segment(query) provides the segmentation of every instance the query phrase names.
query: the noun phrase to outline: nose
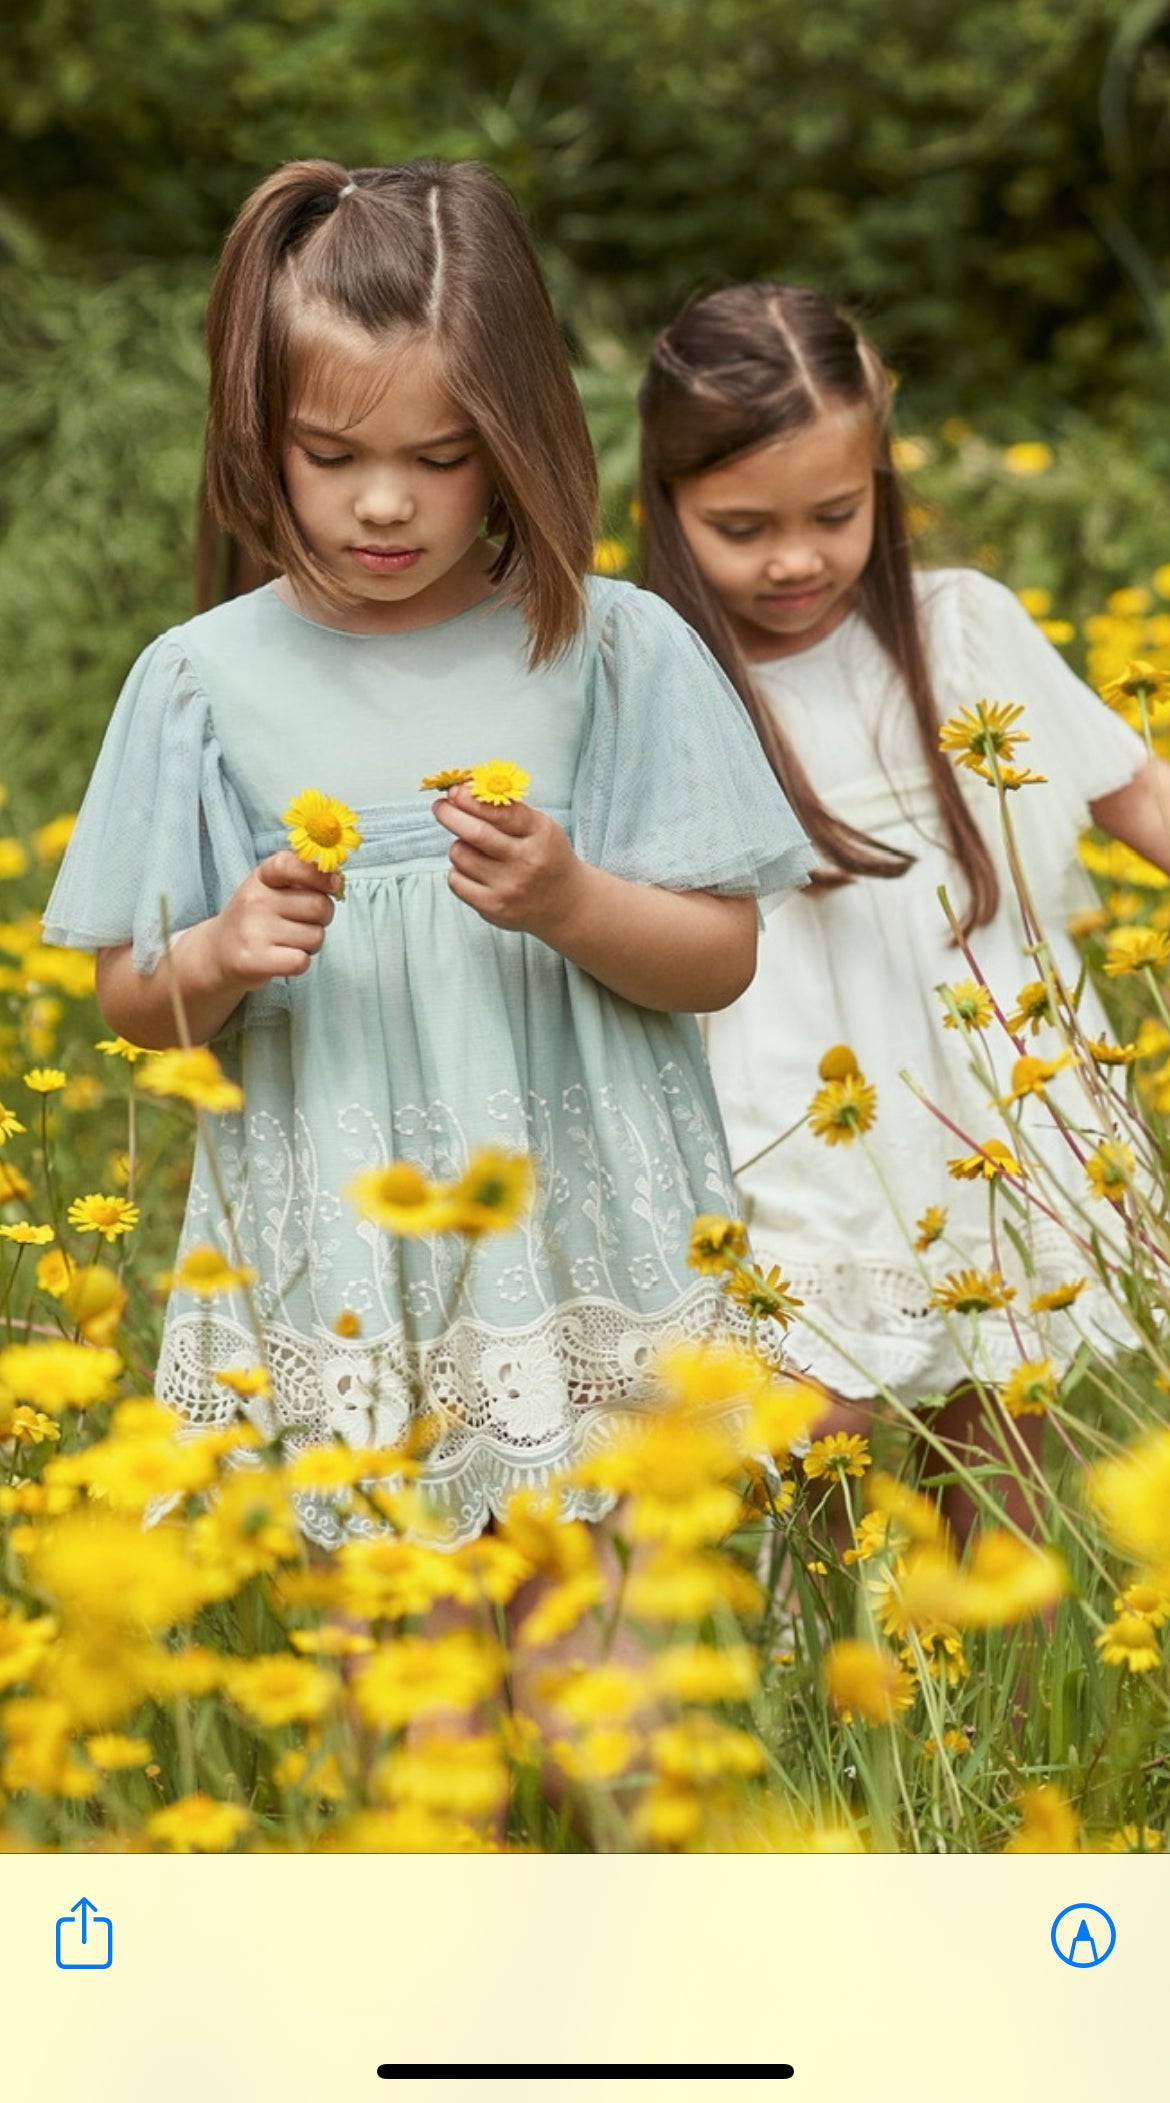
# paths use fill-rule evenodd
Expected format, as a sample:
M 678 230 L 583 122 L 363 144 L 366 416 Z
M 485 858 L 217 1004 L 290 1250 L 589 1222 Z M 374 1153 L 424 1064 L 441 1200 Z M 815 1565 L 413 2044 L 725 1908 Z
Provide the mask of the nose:
M 362 524 L 377 526 L 405 524 L 413 518 L 416 508 L 413 495 L 406 479 L 399 474 L 384 472 L 373 472 L 364 479 L 355 497 L 354 504 L 355 515 Z
M 812 581 L 820 575 L 824 567 L 823 559 L 815 547 L 794 540 L 774 543 L 767 554 L 766 571 L 769 580 L 781 586 Z

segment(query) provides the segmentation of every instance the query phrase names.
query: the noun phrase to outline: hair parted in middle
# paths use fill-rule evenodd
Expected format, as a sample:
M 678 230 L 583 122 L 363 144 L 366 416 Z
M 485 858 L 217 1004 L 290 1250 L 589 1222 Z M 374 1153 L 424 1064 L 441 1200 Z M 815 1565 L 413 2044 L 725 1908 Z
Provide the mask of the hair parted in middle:
M 296 160 L 276 170 L 247 199 L 227 237 L 211 292 L 207 326 L 211 373 L 205 468 L 205 497 L 214 519 L 262 570 L 279 569 L 334 607 L 346 603 L 339 587 L 306 545 L 287 497 L 280 468 L 287 424 L 306 381 L 329 389 L 357 422 L 382 390 L 376 354 L 395 352 L 406 335 L 434 346 L 443 387 L 476 428 L 495 491 L 486 527 L 501 543 L 491 574 L 497 585 L 506 583 L 529 628 L 533 663 L 553 657 L 570 643 L 579 627 L 596 522 L 597 480 L 593 451 L 566 349 L 527 229 L 509 190 L 481 163 L 422 159 L 394 166 L 350 171 L 327 160 Z
M 970 895 L 962 921 L 965 932 L 989 922 L 998 907 L 999 887 L 991 856 L 938 742 L 939 719 L 920 622 L 902 495 L 892 457 L 889 427 L 892 385 L 878 354 L 841 311 L 814 288 L 764 281 L 728 286 L 694 298 L 656 340 L 638 398 L 642 424 L 641 501 L 645 584 L 673 604 L 709 646 L 745 700 L 770 764 L 822 859 L 815 883 L 833 887 L 858 876 L 899 877 L 914 858 L 850 827 L 820 801 L 795 750 L 763 702 L 718 599 L 700 570 L 677 517 L 673 486 L 744 458 L 763 446 L 810 429 L 821 415 L 854 411 L 873 420 L 875 499 L 873 546 L 858 585 L 858 608 L 902 678 L 953 856 L 963 871 Z

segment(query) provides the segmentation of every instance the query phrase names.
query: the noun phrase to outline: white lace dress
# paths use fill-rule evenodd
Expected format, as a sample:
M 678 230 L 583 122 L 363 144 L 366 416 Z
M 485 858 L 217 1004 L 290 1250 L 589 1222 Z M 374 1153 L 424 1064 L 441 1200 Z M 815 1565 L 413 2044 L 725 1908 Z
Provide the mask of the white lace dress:
M 855 826 L 918 857 L 906 876 L 799 895 L 764 931 L 757 979 L 738 1004 L 706 1022 L 708 1053 L 737 1169 L 803 1115 L 817 1087 L 817 1060 L 832 1044 L 849 1043 L 878 1094 L 877 1122 L 868 1136 L 895 1204 L 860 1144 L 828 1146 L 804 1128 L 738 1179 L 757 1257 L 783 1266 L 809 1318 L 791 1330 L 792 1357 L 846 1395 L 871 1395 L 880 1381 L 910 1403 L 947 1391 L 963 1377 L 969 1323 L 926 1309 L 932 1280 L 964 1264 L 999 1267 L 1018 1290 L 1013 1316 L 1035 1295 L 1085 1271 L 1064 1231 L 1032 1216 L 1026 1261 L 1005 1229 L 1019 1218 L 1001 1201 L 994 1243 L 987 1185 L 950 1179 L 946 1160 L 971 1149 L 929 1114 L 900 1076 L 904 1068 L 974 1143 L 1005 1132 L 969 1067 L 963 1036 L 945 1028 L 937 985 L 971 976 L 937 903 L 941 883 L 956 908 L 966 899 L 961 873 L 948 857 L 912 718 L 895 674 L 866 624 L 854 614 L 816 647 L 754 667 L 755 678 L 829 808 Z M 1090 801 L 1124 785 L 1145 762 L 1145 746 L 1070 671 L 1006 588 L 973 571 L 932 571 L 918 580 L 940 717 L 983 699 L 1024 703 L 1030 741 L 1018 754 L 1049 781 L 1019 790 L 1010 802 L 1030 880 L 1061 972 L 1075 985 L 1080 967 L 1065 928 L 1071 908 L 1091 902 L 1075 851 Z M 1102 1296 L 1085 1293 L 1069 1313 L 1013 1325 L 1002 1311 L 980 1318 L 981 1364 L 989 1377 L 1002 1376 L 1024 1356 L 1070 1357 L 1082 1333 L 1108 1348 L 1116 1322 Z M 1005 865 L 993 788 L 959 773 L 1001 877 L 1001 910 L 972 943 L 991 990 L 1009 1010 L 1021 985 L 1035 977 Z M 1038 1101 L 1027 1104 L 1027 1128 L 1067 1180 L 1073 1163 Z M 920 1256 L 913 1251 L 914 1223 L 929 1204 L 948 1208 L 947 1236 Z M 1015 1053 L 1001 1030 L 985 1036 L 1004 1092 Z M 1087 990 L 1080 1014 L 1094 1035 L 1106 1030 L 1099 1006 Z M 1048 1030 L 1028 1048 L 1050 1054 L 1060 1047 Z
M 287 843 L 280 813 L 307 786 L 355 806 L 364 840 L 347 864 L 347 894 L 308 973 L 252 995 L 216 1049 L 245 1092 L 244 1110 L 213 1120 L 223 1183 L 256 1290 L 261 1336 L 238 1293 L 206 1305 L 175 1292 L 168 1309 L 157 1390 L 195 1425 L 226 1420 L 236 1403 L 214 1372 L 265 1361 L 272 1381 L 271 1413 L 294 1450 L 340 1438 L 355 1446 L 394 1447 L 420 1403 L 440 1425 L 423 1482 L 449 1545 L 476 1535 L 516 1488 L 568 1463 L 645 1393 L 648 1361 L 662 1341 L 722 1323 L 726 1303 L 685 1261 L 693 1215 L 734 1205 L 723 1134 L 694 1018 L 655 1013 L 618 998 L 536 938 L 490 926 L 448 889 L 448 836 L 419 787 L 422 775 L 503 755 L 532 773 L 531 800 L 565 824 L 584 859 L 634 881 L 739 894 L 781 893 L 804 877 L 809 852 L 782 795 L 762 770 L 747 713 L 699 641 L 663 602 L 621 583 L 592 578 L 580 642 L 553 665 L 530 671 L 523 621 L 503 599 L 409 634 L 349 634 L 301 618 L 267 586 L 167 633 L 143 655 L 124 688 L 47 915 L 49 939 L 90 948 L 132 940 L 137 968 L 151 969 L 161 953 L 163 899 L 174 931 L 217 912 L 255 862 Z M 485 1143 L 532 1154 L 539 1199 L 518 1231 L 483 1236 L 465 1277 L 458 1237 L 399 1240 L 359 1218 L 342 1193 L 356 1172 L 399 1157 L 446 1181 Z M 181 1245 L 233 1245 L 203 1144 L 197 1154 Z M 302 1498 L 305 1531 L 328 1546 L 341 1536 L 334 1502 Z M 357 1317 L 360 1336 L 338 1334 L 340 1316 Z

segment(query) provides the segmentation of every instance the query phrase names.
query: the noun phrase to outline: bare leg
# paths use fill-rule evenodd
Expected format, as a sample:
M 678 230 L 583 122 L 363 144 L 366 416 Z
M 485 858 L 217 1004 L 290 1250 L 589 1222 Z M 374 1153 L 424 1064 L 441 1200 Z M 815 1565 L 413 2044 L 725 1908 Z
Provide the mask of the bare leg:
M 973 1386 L 966 1385 L 954 1391 L 935 1419 L 935 1430 L 963 1463 L 979 1471 L 995 1468 L 994 1482 L 984 1476 L 986 1499 L 1025 1534 L 1036 1534 L 1036 1503 L 1039 1492 L 1033 1476 L 1043 1457 L 1043 1417 L 1028 1416 L 1004 1427 L 1001 1446 L 987 1414 L 998 1406 Z M 976 1500 L 960 1481 L 946 1485 L 941 1496 L 941 1507 L 961 1549 L 978 1521 L 987 1521 L 987 1504 Z M 1019 1438 L 1028 1450 L 1009 1461 L 1004 1454 L 1012 1454 Z

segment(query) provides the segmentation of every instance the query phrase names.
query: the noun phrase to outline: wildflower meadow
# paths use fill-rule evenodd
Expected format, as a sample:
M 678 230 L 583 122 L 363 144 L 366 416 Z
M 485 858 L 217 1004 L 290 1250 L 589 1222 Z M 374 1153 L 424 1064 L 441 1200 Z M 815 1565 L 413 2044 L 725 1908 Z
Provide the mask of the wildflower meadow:
M 827 1397 L 785 1358 L 785 1334 L 798 1305 L 781 1270 L 760 1271 L 742 1221 L 705 1215 L 692 1226 L 691 1263 L 720 1278 L 744 1317 L 742 1345 L 682 1345 L 659 1360 L 621 1438 L 581 1462 L 572 1484 L 616 1499 L 613 1538 L 556 1514 L 553 1496 L 519 1492 L 493 1532 L 451 1554 L 431 1546 L 420 1469 L 429 1431 L 421 1395 L 408 1444 L 390 1453 L 345 1445 L 288 1454 L 267 1410 L 264 1360 L 213 1376 L 239 1409 L 226 1428 L 191 1432 L 151 1392 L 162 1301 L 173 1278 L 208 1307 L 248 1276 L 231 1247 L 173 1253 L 196 1122 L 210 1135 L 239 1092 L 209 1047 L 148 1054 L 102 1029 L 89 957 L 44 946 L 38 914 L 71 825 L 67 813 L 31 829 L 8 807 L 0 866 L 0 1842 L 6 1850 L 999 1852 L 1160 1851 L 1170 1817 L 1170 1717 L 1164 1631 L 1170 1616 L 1170 1227 L 1164 1193 L 1170 1090 L 1170 880 L 1126 849 L 1090 835 L 1081 850 L 1097 899 L 1077 920 L 1083 978 L 1069 985 L 1055 969 L 1013 838 L 1015 800 L 1044 791 L 1027 762 L 1028 695 L 977 696 L 942 728 L 941 746 L 997 806 L 1030 940 L 1013 1008 L 998 1006 L 980 971 L 978 939 L 956 938 L 954 979 L 937 990 L 955 1048 L 986 1089 L 987 1124 L 956 1136 L 950 1175 L 983 1184 L 998 1244 L 1027 1272 L 1034 1224 L 1058 1225 L 1068 1247 L 1064 1282 L 1030 1292 L 948 1258 L 946 1189 L 926 1189 L 905 1235 L 931 1301 L 960 1343 L 982 1419 L 983 1459 L 932 1430 L 943 1395 L 906 1405 L 880 1390 L 873 1434 L 817 1434 Z M 1170 564 L 1074 624 L 1035 589 L 1029 607 L 1156 750 L 1170 749 Z M 386 1162 L 339 1195 L 382 1233 L 457 1235 L 470 1267 L 483 1237 L 512 1224 L 532 1197 L 533 1164 L 485 1147 L 451 1185 L 432 1185 L 408 1162 Z M 823 1144 L 869 1150 L 884 1113 L 860 1045 L 828 1047 L 809 1079 L 808 1125 Z M 298 852 L 336 868 L 354 842 L 354 813 L 308 790 L 287 813 Z M 331 1497 L 356 1523 L 337 1552 L 309 1550 L 296 1518 L 303 1495 Z M 1105 1355 L 1089 1322 L 1070 1366 L 1057 1373 L 1049 1337 L 1091 1299 L 1107 1308 L 1115 1346 Z M 1008 1378 L 986 1376 L 979 1325 L 1006 1311 L 1019 1357 Z M 1077 1004 L 1087 977 L 1102 988 L 1113 1031 L 1104 1041 L 1081 1030 Z M 522 767 L 495 759 L 475 770 L 502 802 L 526 792 Z M 964 1545 L 949 1532 L 942 1504 L 957 1485 L 977 1511 Z M 1040 1114 L 1063 1138 L 1061 1172 L 1032 1139 Z

